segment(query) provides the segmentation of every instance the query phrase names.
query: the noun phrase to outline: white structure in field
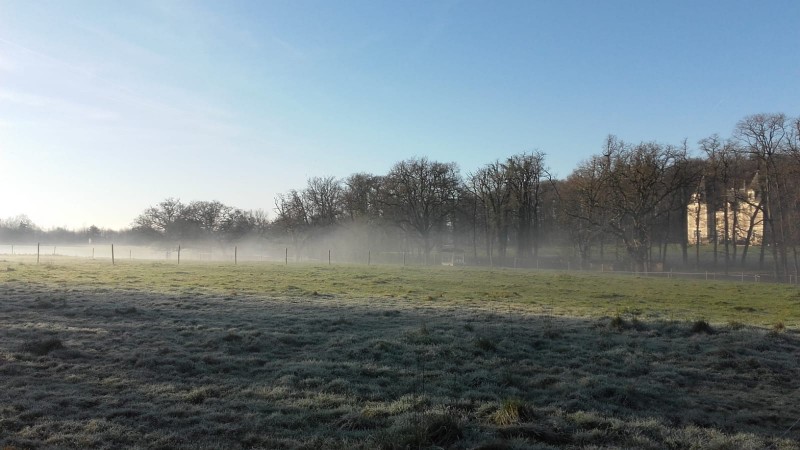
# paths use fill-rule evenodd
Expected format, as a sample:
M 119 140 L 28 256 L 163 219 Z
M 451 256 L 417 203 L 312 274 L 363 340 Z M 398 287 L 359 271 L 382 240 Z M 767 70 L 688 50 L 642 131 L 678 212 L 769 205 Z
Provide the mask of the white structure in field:
M 731 189 L 726 192 L 723 209 L 709 211 L 709 206 L 701 194 L 702 188 L 693 194 L 688 206 L 687 221 L 688 242 L 692 245 L 710 243 L 716 239 L 719 244 L 727 241 L 738 244 L 760 245 L 762 241 L 764 228 L 763 219 L 763 212 L 760 207 L 760 199 L 752 187 L 737 189 Z M 755 187 L 758 174 L 751 185 Z M 726 233 L 726 212 L 727 208 L 727 236 Z

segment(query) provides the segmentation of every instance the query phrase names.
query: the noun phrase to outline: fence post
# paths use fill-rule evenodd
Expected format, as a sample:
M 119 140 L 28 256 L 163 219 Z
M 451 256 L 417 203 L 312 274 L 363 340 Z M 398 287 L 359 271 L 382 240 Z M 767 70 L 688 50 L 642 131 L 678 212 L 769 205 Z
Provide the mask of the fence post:
M 180 263 L 181 245 L 179 244 L 177 251 L 177 265 L 181 264 Z
M 114 245 L 112 242 L 111 247 L 112 265 L 112 266 L 115 265 Z
M 288 265 L 288 248 L 289 247 L 285 248 L 285 265 Z
M 331 265 L 331 251 L 329 248 L 328 255 L 328 264 Z
M 92 258 L 94 261 L 95 257 L 95 248 L 93 248 L 92 251 Z
M 40 243 L 37 243 L 37 265 L 39 264 L 40 256 Z
M 404 249 L 403 254 L 403 266 L 406 266 L 406 252 Z
M 234 253 L 234 264 L 237 265 L 238 263 L 238 246 L 235 246 Z
M 368 250 L 368 267 L 371 263 L 371 250 Z
M 744 274 L 742 271 L 741 276 L 741 282 L 744 282 Z

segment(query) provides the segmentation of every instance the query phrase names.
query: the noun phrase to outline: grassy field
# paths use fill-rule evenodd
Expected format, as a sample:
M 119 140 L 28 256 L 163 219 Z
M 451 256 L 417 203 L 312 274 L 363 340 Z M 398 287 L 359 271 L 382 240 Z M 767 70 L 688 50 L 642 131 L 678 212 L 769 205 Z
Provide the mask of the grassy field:
M 610 448 L 800 448 L 800 289 L 787 285 L 638 278 L 622 276 L 441 267 L 329 266 L 256 264 L 224 265 L 94 261 L 55 258 L 37 266 L 34 260 L 7 257 L 0 261 L 0 448 Z

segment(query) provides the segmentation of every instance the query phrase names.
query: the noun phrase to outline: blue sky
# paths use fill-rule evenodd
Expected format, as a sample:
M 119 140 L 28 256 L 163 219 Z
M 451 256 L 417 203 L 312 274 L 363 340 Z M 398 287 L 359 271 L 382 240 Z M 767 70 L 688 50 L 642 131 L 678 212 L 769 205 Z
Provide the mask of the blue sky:
M 800 115 L 800 1 L 554 1 L 167 1 L 0 0 L 0 219 L 24 213 L 42 227 L 127 227 L 143 209 L 168 197 L 190 200 L 215 200 L 246 209 L 263 209 L 272 214 L 275 194 L 304 186 L 309 176 L 346 176 L 354 172 L 386 173 L 394 162 L 416 156 L 458 163 L 464 175 L 495 159 L 530 150 L 544 151 L 555 175 L 565 178 L 578 163 L 599 151 L 605 136 L 612 133 L 624 140 L 679 144 L 685 137 L 691 146 L 712 132 L 727 136 L 742 117 L 763 111 Z

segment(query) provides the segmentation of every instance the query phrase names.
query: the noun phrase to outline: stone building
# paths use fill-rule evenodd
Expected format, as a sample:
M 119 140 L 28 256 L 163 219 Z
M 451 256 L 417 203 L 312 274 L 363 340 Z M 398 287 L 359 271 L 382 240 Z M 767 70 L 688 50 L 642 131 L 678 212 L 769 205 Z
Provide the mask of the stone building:
M 687 225 L 688 241 L 691 245 L 713 243 L 715 238 L 719 244 L 727 241 L 738 244 L 760 245 L 762 241 L 764 228 L 763 219 L 763 212 L 760 207 L 760 197 L 754 188 L 757 184 L 757 173 L 749 187 L 744 186 L 739 189 L 730 189 L 725 192 L 725 199 L 721 202 L 725 207 L 710 211 L 706 196 L 703 182 L 692 196 L 687 210 Z M 728 233 L 726 237 L 725 219 L 726 215 L 723 208 L 727 208 Z

